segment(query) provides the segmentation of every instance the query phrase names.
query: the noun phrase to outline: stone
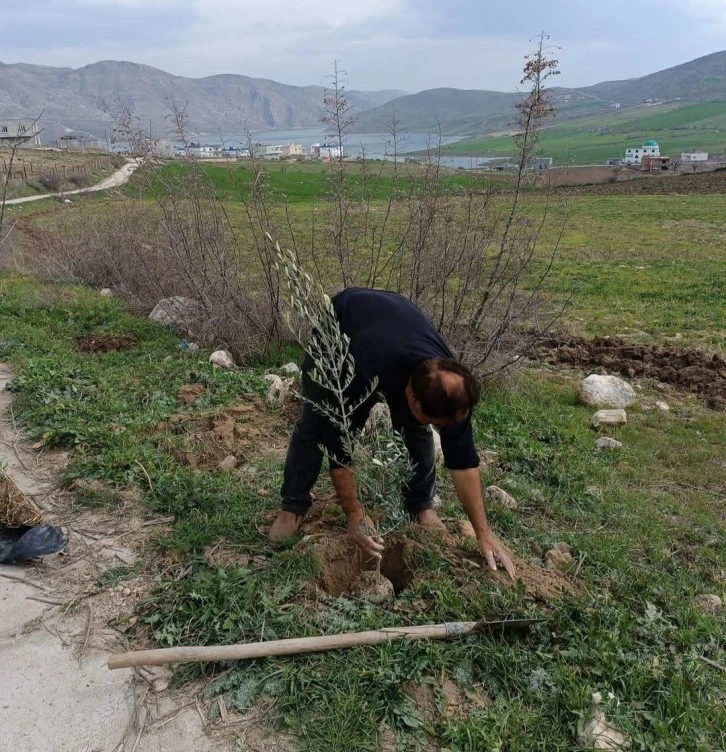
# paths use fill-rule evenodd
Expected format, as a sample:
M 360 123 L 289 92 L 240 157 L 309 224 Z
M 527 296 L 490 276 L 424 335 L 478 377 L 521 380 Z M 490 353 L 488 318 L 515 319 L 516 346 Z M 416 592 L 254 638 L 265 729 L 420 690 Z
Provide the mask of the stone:
M 281 367 L 279 370 L 282 373 L 289 376 L 294 376 L 300 374 L 300 369 L 298 365 L 293 362 L 289 362 Z
M 602 437 L 597 439 L 595 443 L 595 448 L 599 450 L 608 449 L 617 449 L 622 447 L 623 445 L 620 441 L 613 439 L 609 437 Z
M 209 362 L 213 367 L 228 371 L 235 370 L 235 365 L 234 360 L 229 352 L 225 350 L 217 350 L 212 353 L 209 358 Z
M 630 740 L 626 735 L 609 724 L 603 711 L 595 705 L 590 718 L 577 735 L 577 743 L 589 749 L 614 751 L 627 749 L 630 745 Z
M 368 435 L 380 433 L 389 433 L 392 429 L 392 424 L 389 406 L 384 402 L 378 402 L 372 408 L 365 426 L 363 432 Z
M 470 538 L 476 540 L 476 534 L 471 522 L 462 520 L 458 524 L 459 533 L 461 537 Z
M 491 450 L 481 450 L 478 455 L 482 466 L 485 467 L 493 467 L 497 465 L 499 461 L 499 453 L 495 451 Z
M 223 459 L 217 466 L 217 469 L 228 472 L 234 470 L 237 465 L 237 459 L 235 455 L 230 454 Z
M 275 374 L 267 374 L 262 378 L 270 384 L 267 394 L 267 400 L 272 404 L 281 405 L 287 398 L 290 394 L 294 383 L 294 378 L 283 379 Z
M 559 542 L 554 545 L 552 549 L 545 554 L 545 558 L 547 569 L 554 570 L 565 570 L 569 569 L 573 562 L 570 546 L 563 542 Z
M 636 392 L 628 382 L 616 376 L 591 374 L 579 383 L 577 389 L 577 396 L 583 404 L 600 408 L 624 409 L 630 406 L 636 401 Z
M 106 297 L 112 297 L 113 295 L 113 291 L 109 288 L 102 288 L 100 291 L 100 295 Z
M 187 351 L 189 353 L 198 353 L 200 350 L 200 346 L 196 343 L 193 342 L 188 344 Z
M 602 426 L 619 426 L 627 423 L 627 415 L 624 409 L 603 409 L 595 413 L 592 419 L 592 428 L 598 428 Z
M 193 299 L 181 296 L 173 296 L 159 301 L 150 314 L 148 318 L 167 327 L 179 329 L 183 331 L 188 332 L 195 321 L 199 316 L 199 306 Z
M 434 508 L 438 508 L 441 506 L 442 502 L 441 498 L 437 493 L 433 498 L 433 504 Z
M 353 584 L 350 589 L 350 595 L 356 598 L 363 599 L 375 604 L 380 604 L 393 601 L 395 597 L 395 592 L 392 582 L 376 571 L 362 571 Z
M 518 502 L 512 496 L 502 489 L 492 484 L 491 486 L 487 487 L 485 493 L 486 498 L 489 502 L 508 509 L 518 509 Z
M 443 454 L 440 435 L 435 429 L 431 429 L 432 431 L 434 445 L 435 457 L 436 464 L 443 463 L 444 459 Z
M 702 612 L 710 614 L 715 614 L 722 608 L 722 600 L 717 594 L 700 594 L 695 599 L 695 604 Z
M 670 410 L 669 406 L 666 402 L 662 401 L 656 401 L 656 407 L 662 412 L 666 413 L 670 412 Z

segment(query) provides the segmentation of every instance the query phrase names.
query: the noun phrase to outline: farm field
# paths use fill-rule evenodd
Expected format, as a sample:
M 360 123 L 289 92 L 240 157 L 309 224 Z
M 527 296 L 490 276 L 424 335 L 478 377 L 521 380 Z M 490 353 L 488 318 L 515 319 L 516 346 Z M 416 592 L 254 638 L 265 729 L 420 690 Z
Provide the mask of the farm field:
M 639 108 L 637 113 L 615 111 L 611 114 L 581 119 L 571 123 L 567 121 L 553 125 L 542 131 L 537 152 L 554 157 L 556 164 L 604 164 L 610 158 L 622 156 L 626 148 L 640 145 L 648 138 L 657 139 L 662 153 L 679 159 L 682 151 L 701 150 L 716 154 L 726 153 L 726 103 L 713 103 L 687 104 L 677 107 L 670 105 Z M 444 147 L 443 153 L 452 156 L 474 156 L 507 157 L 514 151 L 511 137 L 466 139 Z
M 345 595 L 356 567 L 328 481 L 320 482 L 313 511 L 295 542 L 282 549 L 271 547 L 264 534 L 276 510 L 284 453 L 296 405 L 269 406 L 263 376 L 302 354 L 292 345 L 274 349 L 266 359 L 226 373 L 208 366 L 209 346 L 195 353 L 180 347 L 181 336 L 124 310 L 118 299 L 81 285 L 58 284 L 4 270 L 0 275 L 0 359 L 14 365 L 14 412 L 29 442 L 46 451 L 62 449 L 72 453 L 62 478 L 80 507 L 118 516 L 129 512 L 127 490 L 135 490 L 134 514 L 174 520 L 147 538 L 136 563 L 100 571 L 92 600 L 132 581 L 137 589 L 125 638 L 133 648 L 256 641 L 445 622 L 526 617 L 545 619 L 522 634 L 485 634 L 443 642 L 398 642 L 340 652 L 176 669 L 175 684 L 205 679 L 199 707 L 212 730 L 235 718 L 265 728 L 270 750 L 442 750 L 458 752 L 589 749 L 577 737 L 592 713 L 592 694 L 600 692 L 607 720 L 631 739 L 632 748 L 656 752 L 710 752 L 726 745 L 722 682 L 726 656 L 723 613 L 710 613 L 699 596 L 724 593 L 724 458 L 726 454 L 726 412 L 709 408 L 703 394 L 657 378 L 634 378 L 638 397 L 625 426 L 607 433 L 624 444 L 618 451 L 595 451 L 591 409 L 578 404 L 574 388 L 584 372 L 558 361 L 557 347 L 543 351 L 506 387 L 489 385 L 475 416 L 476 447 L 499 455 L 481 469 L 485 485 L 498 484 L 518 500 L 517 510 L 489 505 L 491 525 L 516 556 L 520 578 L 514 585 L 484 569 L 474 544 L 460 534 L 461 511 L 444 472 L 439 487 L 448 533 L 442 538 L 411 526 L 390 536 L 384 570 L 398 590 L 393 603 L 381 606 Z M 570 192 L 554 198 L 542 238 L 541 265 L 567 219 L 558 255 L 543 292 L 548 306 L 567 306 L 558 327 L 562 337 L 618 336 L 625 345 L 702 350 L 710 356 L 724 352 L 723 242 L 726 232 L 722 195 L 580 195 Z M 271 211 L 283 245 L 294 232 L 309 233 L 313 215 L 327 209 L 330 197 L 321 167 L 294 168 L 270 167 Z M 64 229 L 66 221 L 102 222 L 148 192 L 136 181 L 119 194 L 78 199 L 73 205 L 23 210 L 18 243 Z M 240 237 L 241 253 L 250 246 L 234 172 L 215 166 L 205 169 Z M 558 541 L 571 547 L 573 562 L 561 570 L 546 567 L 545 556 Z M 453 196 L 472 187 L 472 177 L 453 173 L 444 183 Z M 89 337 L 124 343 L 107 351 L 80 346 Z M 369 198 L 380 206 L 390 184 L 384 174 Z M 236 468 L 219 469 L 223 454 L 236 456 Z M 526 195 L 525 206 L 537 207 L 538 195 Z M 178 166 L 162 174 L 173 182 Z

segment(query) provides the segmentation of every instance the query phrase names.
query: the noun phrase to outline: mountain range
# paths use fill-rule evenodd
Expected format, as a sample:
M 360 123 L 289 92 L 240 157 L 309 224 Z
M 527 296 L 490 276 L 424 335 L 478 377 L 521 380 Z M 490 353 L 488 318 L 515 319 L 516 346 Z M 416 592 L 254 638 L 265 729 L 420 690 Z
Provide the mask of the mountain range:
M 189 134 L 240 133 L 245 127 L 253 131 L 303 128 L 319 126 L 324 89 L 319 86 L 290 86 L 270 80 L 227 74 L 198 78 L 180 77 L 149 66 L 122 61 L 103 61 L 77 69 L 18 64 L 0 64 L 0 120 L 33 118 L 42 110 L 46 142 L 70 132 L 101 137 L 112 132 L 122 106 L 128 108 L 143 127 L 149 127 L 156 138 L 174 133 L 169 115 L 175 103 L 185 107 Z M 431 132 L 440 127 L 444 134 L 472 136 L 489 134 L 508 127 L 518 93 L 441 88 L 410 94 L 393 90 L 347 92 L 359 132 L 381 132 L 394 111 L 403 131 Z M 726 101 L 726 50 L 643 77 L 626 80 L 605 82 L 578 89 L 556 88 L 552 90 L 561 120 L 576 119 L 647 101 L 680 100 L 687 102 Z

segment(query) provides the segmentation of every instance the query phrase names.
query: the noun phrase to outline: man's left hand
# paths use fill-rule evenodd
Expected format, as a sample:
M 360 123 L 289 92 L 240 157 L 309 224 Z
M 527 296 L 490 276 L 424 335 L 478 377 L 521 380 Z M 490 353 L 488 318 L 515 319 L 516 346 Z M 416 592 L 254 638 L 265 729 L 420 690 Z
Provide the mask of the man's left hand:
M 481 552 L 488 566 L 491 571 L 497 571 L 497 560 L 506 571 L 511 579 L 515 580 L 515 568 L 505 548 L 492 534 L 489 529 L 477 535 L 477 541 Z

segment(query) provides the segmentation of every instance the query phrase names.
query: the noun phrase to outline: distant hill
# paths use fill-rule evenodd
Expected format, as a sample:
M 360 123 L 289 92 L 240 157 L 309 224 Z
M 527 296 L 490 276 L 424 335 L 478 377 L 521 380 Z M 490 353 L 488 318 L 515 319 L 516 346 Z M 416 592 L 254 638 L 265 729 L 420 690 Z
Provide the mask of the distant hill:
M 726 101 L 726 50 L 640 78 L 602 83 L 580 89 L 554 88 L 552 92 L 558 108 L 558 119 L 562 121 L 590 117 L 608 112 L 618 103 L 622 106 L 634 105 L 649 100 L 680 100 L 691 102 Z M 508 127 L 514 117 L 513 105 L 519 95 L 515 93 L 450 89 L 433 89 L 400 97 L 358 115 L 356 126 L 357 132 L 378 132 L 389 121 L 394 110 L 402 128 L 409 131 L 428 132 L 435 131 L 439 124 L 444 134 L 480 136 Z
M 219 132 L 239 132 L 245 127 L 255 130 L 291 129 L 319 125 L 324 88 L 319 86 L 295 87 L 268 80 L 230 74 L 218 75 L 195 79 L 176 76 L 155 68 L 124 61 L 103 61 L 77 69 L 48 67 L 24 64 L 0 65 L 0 119 L 32 118 L 44 109 L 42 125 L 45 129 L 43 138 L 47 141 L 72 131 L 102 137 L 116 125 L 121 103 L 129 108 L 145 129 L 150 126 L 156 138 L 173 132 L 168 117 L 174 101 L 187 107 L 189 133 L 214 135 Z M 349 91 L 349 100 L 357 111 L 374 108 L 401 95 L 402 91 Z

